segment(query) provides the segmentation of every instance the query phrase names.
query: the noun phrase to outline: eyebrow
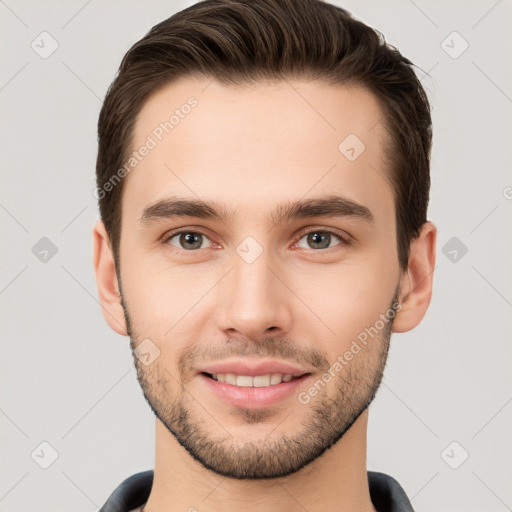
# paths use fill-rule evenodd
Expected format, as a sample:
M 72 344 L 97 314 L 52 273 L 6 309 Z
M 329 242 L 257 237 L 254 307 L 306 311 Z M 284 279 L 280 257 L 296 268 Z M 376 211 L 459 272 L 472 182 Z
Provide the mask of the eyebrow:
M 279 205 L 271 215 L 274 225 L 291 220 L 318 217 L 353 217 L 370 223 L 375 220 L 369 208 L 345 197 L 334 195 L 330 196 L 300 200 Z M 198 199 L 190 199 L 171 196 L 159 200 L 146 206 L 139 220 L 145 226 L 161 219 L 169 219 L 185 217 L 192 217 L 215 220 L 226 222 L 233 218 L 236 210 L 230 210 L 225 204 L 214 201 L 208 202 Z

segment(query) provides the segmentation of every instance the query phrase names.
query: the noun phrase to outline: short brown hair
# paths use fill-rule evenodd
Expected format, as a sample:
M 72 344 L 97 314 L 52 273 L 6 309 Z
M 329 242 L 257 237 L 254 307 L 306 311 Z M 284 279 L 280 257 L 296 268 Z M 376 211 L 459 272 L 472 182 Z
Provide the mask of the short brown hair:
M 100 113 L 98 125 L 98 149 L 96 174 L 100 214 L 110 238 L 118 273 L 121 223 L 121 202 L 124 179 L 115 187 L 105 187 L 115 172 L 122 166 L 131 150 L 135 120 L 148 96 L 161 87 L 183 77 L 197 75 L 215 79 L 226 84 L 251 84 L 261 80 L 291 78 L 319 79 L 331 84 L 352 84 L 365 87 L 375 95 L 383 111 L 383 120 L 389 140 L 386 149 L 390 180 L 394 192 L 397 230 L 397 250 L 401 269 L 407 269 L 410 243 L 426 220 L 430 185 L 430 157 L 432 141 L 432 127 L 429 102 L 411 62 L 385 40 L 381 33 L 354 18 L 346 10 L 320 0 L 205 0 L 177 13 L 153 27 L 143 38 L 132 46 L 122 60 L 118 73 L 108 91 Z

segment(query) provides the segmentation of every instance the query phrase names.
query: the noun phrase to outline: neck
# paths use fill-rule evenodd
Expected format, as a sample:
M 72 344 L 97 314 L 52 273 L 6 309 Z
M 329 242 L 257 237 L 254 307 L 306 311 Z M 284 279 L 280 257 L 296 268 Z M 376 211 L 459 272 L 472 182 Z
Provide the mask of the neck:
M 269 512 L 324 512 L 328 511 L 347 512 L 376 512 L 370 499 L 366 465 L 366 442 L 368 415 L 367 409 L 338 442 L 312 463 L 293 474 L 282 478 L 263 480 L 238 480 L 221 476 L 205 468 L 188 454 L 157 418 L 155 427 L 156 439 L 156 452 L 153 484 L 149 498 L 144 508 L 144 512 L 198 511 L 203 512 L 234 512 L 242 509 L 246 512 L 264 511 Z

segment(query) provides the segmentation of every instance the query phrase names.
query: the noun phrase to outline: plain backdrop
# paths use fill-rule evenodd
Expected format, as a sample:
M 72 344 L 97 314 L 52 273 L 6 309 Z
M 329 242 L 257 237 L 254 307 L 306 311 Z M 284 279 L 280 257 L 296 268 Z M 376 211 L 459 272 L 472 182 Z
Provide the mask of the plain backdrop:
M 1 438 L 0 511 L 97 511 L 120 481 L 137 472 L 154 467 L 154 419 L 137 382 L 128 339 L 113 333 L 104 321 L 98 301 L 92 262 L 92 227 L 99 214 L 94 196 L 97 120 L 102 100 L 127 49 L 157 23 L 194 2 L 115 0 L 64 1 L 0 0 L 1 40 L 0 92 L 1 120 L 0 252 L 1 384 L 0 422 Z M 511 1 L 349 0 L 336 3 L 378 30 L 416 64 L 433 106 L 434 139 L 430 217 L 438 226 L 438 252 L 433 299 L 427 316 L 415 331 L 393 336 L 384 381 L 371 407 L 368 437 L 368 469 L 389 473 L 402 484 L 417 511 L 494 512 L 512 510 L 512 381 L 511 370 L 512 287 L 510 218 L 512 210 L 512 118 Z

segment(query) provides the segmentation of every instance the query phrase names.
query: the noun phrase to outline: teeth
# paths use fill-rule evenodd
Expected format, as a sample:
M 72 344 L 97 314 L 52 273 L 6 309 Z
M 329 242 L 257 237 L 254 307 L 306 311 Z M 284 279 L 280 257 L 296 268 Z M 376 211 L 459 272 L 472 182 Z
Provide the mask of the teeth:
M 212 377 L 219 382 L 223 382 L 241 387 L 263 387 L 280 384 L 282 382 L 288 382 L 294 378 L 291 374 L 285 374 L 275 373 L 257 376 L 251 376 L 237 375 L 230 373 L 219 373 L 215 374 L 212 374 Z
M 270 386 L 271 384 L 271 375 L 260 375 L 262 376 L 257 376 L 253 377 L 253 384 L 251 384 L 255 387 L 261 387 Z M 277 381 L 279 377 L 278 375 L 275 380 Z
M 249 387 L 253 386 L 253 377 L 249 376 L 244 376 L 238 375 L 236 378 L 236 385 L 238 386 Z
M 282 375 L 280 374 L 272 374 L 270 380 L 270 385 L 273 385 L 281 383 L 282 379 Z
M 237 385 L 237 379 L 236 375 L 228 373 L 226 374 L 225 375 L 225 382 L 229 384 L 236 385 Z

